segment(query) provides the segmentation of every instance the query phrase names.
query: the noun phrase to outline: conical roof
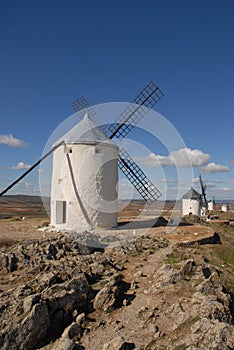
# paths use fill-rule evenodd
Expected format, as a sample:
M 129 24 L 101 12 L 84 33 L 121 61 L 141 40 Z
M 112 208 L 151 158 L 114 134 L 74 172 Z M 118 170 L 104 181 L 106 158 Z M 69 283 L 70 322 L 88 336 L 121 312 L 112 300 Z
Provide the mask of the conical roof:
M 92 121 L 89 117 L 87 113 L 86 113 L 83 119 L 65 134 L 57 143 L 63 140 L 66 144 L 78 143 L 81 144 L 94 144 L 106 142 L 107 143 L 118 148 L 118 146 L 114 144 L 114 142 L 109 139 Z
M 196 191 L 193 187 L 191 187 L 188 192 L 186 192 L 182 198 L 185 199 L 196 199 L 200 200 L 201 198 L 201 194 Z

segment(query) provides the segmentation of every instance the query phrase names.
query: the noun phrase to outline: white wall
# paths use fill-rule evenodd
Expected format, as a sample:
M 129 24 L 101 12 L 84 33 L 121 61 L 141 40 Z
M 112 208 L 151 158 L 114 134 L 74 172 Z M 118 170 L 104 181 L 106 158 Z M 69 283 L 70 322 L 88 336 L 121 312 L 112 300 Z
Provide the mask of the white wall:
M 92 227 L 103 227 L 105 228 L 117 226 L 118 206 L 117 186 L 118 180 L 118 148 L 105 142 L 100 144 L 72 144 L 68 145 L 65 153 L 63 145 L 55 151 L 53 157 L 52 187 L 51 194 L 51 224 L 60 229 L 76 230 L 85 229 Z M 60 224 L 56 218 L 56 201 L 66 201 L 66 222 Z
M 208 209 L 209 211 L 213 211 L 214 209 L 214 201 L 212 200 L 208 202 Z
M 191 199 L 182 199 L 182 216 L 189 215 L 191 213 L 200 217 L 201 213 L 201 209 L 200 202 L 199 200 Z
M 221 208 L 221 211 L 224 212 L 228 212 L 229 210 L 229 205 L 227 204 L 223 204 Z

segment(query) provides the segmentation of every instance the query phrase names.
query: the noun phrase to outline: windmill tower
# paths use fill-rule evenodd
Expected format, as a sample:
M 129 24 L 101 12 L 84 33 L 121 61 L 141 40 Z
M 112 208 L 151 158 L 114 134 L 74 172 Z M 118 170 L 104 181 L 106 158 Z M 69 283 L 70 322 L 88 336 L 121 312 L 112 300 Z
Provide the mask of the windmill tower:
M 214 211 L 216 206 L 215 200 L 214 196 L 212 199 L 208 201 L 208 211 L 210 212 Z
M 193 187 L 191 187 L 188 192 L 186 192 L 182 198 L 182 216 L 190 215 L 194 215 L 199 217 L 201 216 L 202 200 L 202 195 L 196 191 Z
M 118 199 L 117 189 L 118 177 L 118 147 L 97 128 L 86 114 L 81 122 L 71 129 L 68 133 L 63 136 L 63 140 L 66 146 L 57 148 L 53 153 L 53 166 L 51 186 L 51 224 L 59 229 L 77 230 L 84 229 L 88 229 L 93 226 L 102 227 L 113 227 L 117 226 Z

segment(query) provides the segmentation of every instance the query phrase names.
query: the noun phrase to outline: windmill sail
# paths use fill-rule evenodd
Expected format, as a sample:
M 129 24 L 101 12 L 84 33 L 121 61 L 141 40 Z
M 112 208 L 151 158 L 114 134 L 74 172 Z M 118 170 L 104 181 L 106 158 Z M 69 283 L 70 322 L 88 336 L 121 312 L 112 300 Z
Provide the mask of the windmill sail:
M 121 170 L 128 179 L 136 189 L 143 199 L 145 199 L 148 204 L 150 204 L 157 200 L 161 195 L 161 193 L 147 177 L 138 165 L 133 160 L 124 148 L 119 149 L 119 160 L 118 165 Z
M 155 84 L 151 81 L 139 94 L 119 116 L 113 124 L 108 128 L 109 138 L 111 139 L 114 137 L 121 139 L 123 138 L 141 121 L 148 111 L 148 109 L 153 107 L 164 95 Z
M 163 94 L 153 82 L 150 82 L 140 93 L 117 119 L 109 128 L 101 123 L 101 119 L 98 116 L 85 97 L 80 98 L 71 103 L 71 107 L 77 112 L 84 108 L 84 112 L 88 112 L 93 122 L 100 126 L 101 131 L 107 135 L 111 140 L 113 137 L 120 138 L 124 138 L 133 128 L 146 114 L 148 112 L 148 108 L 152 108 L 163 96 Z M 133 160 L 124 148 L 121 148 L 119 152 L 119 160 L 118 165 L 120 169 L 142 197 L 149 204 L 157 200 L 161 195 L 161 193 L 147 177 L 138 165 Z
M 199 177 L 201 188 L 202 194 L 204 201 L 206 209 L 208 208 L 208 203 L 206 197 L 206 185 L 204 185 L 202 179 L 201 175 L 199 175 Z

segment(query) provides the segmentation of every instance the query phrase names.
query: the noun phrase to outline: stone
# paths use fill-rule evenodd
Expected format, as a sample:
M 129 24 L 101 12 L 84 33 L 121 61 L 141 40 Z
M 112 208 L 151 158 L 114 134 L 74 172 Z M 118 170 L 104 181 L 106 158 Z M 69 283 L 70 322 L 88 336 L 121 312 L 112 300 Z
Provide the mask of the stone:
M 9 269 L 9 257 L 5 254 L 1 253 L 0 258 L 0 271 L 8 272 L 9 271 L 8 267 Z
M 178 271 L 174 269 L 168 264 L 164 264 L 157 270 L 154 276 L 154 278 L 156 282 L 156 286 L 160 287 L 172 284 L 174 284 L 177 282 L 181 279 L 181 273 Z
M 69 339 L 64 339 L 62 338 L 60 339 L 55 343 L 51 349 L 52 350 L 71 350 L 75 349 L 76 345 Z
M 141 270 L 139 270 L 134 273 L 134 277 L 139 278 L 143 276 L 143 274 Z
M 218 320 L 211 320 L 203 318 L 196 322 L 191 328 L 191 333 L 184 341 L 185 344 L 193 344 L 194 347 L 201 350 L 208 350 L 206 349 L 213 350 L 234 349 L 234 327 L 223 322 L 219 322 Z
M 81 327 L 79 323 L 74 322 L 66 328 L 65 329 L 63 332 L 62 336 L 61 336 L 62 338 L 73 339 L 77 340 L 81 338 L 82 332 L 82 331 Z
M 104 271 L 105 268 L 104 268 L 103 264 L 99 263 L 100 262 L 96 262 L 92 264 L 91 263 L 90 269 L 91 267 L 91 272 L 95 275 L 101 275 Z
M 183 277 L 185 277 L 189 275 L 192 271 L 193 269 L 194 263 L 193 259 L 189 259 L 185 260 L 182 264 L 180 268 L 180 272 Z
M 41 296 L 38 292 L 37 294 L 34 294 L 29 296 L 24 299 L 23 304 L 24 313 L 28 313 L 32 308 L 35 304 L 39 302 L 41 298 Z
M 82 322 L 85 318 L 85 313 L 83 313 L 79 314 L 76 318 L 76 323 L 81 324 Z
M 193 311 L 195 315 L 200 317 L 203 318 L 212 319 L 216 319 L 220 321 L 220 322 L 224 322 L 231 323 L 232 321 L 232 317 L 229 308 L 229 299 L 225 300 L 226 304 L 222 303 L 220 299 L 218 299 L 216 295 L 205 295 L 199 292 L 196 292 L 193 296 L 191 302 L 193 306 Z
M 223 288 L 218 272 L 214 271 L 216 272 L 212 272 L 209 278 L 208 278 L 199 285 L 197 286 L 196 290 L 206 295 L 215 294 L 219 294 L 223 293 Z
M 133 343 L 129 343 L 125 341 L 124 342 L 124 338 L 120 336 L 113 338 L 110 342 L 106 343 L 103 347 L 102 350 L 128 350 L 135 349 L 135 344 Z
M 120 280 L 120 275 L 116 274 L 117 275 L 113 276 L 112 280 L 107 283 L 105 287 L 104 287 L 99 291 L 95 297 L 93 305 L 96 310 L 100 310 L 101 309 L 105 311 L 107 311 L 112 307 L 113 307 L 115 303 L 119 293 L 119 287 L 118 283 Z
M 30 313 L 25 317 L 21 323 L 19 340 L 21 345 L 21 348 L 27 350 L 34 349 L 38 344 L 46 335 L 50 325 L 50 319 L 46 303 L 42 301 L 41 303 L 35 304 L 32 309 Z
M 18 258 L 15 254 L 16 253 L 12 253 L 11 255 L 10 253 L 9 264 L 9 268 L 10 272 L 13 272 L 17 270 L 18 268 L 18 263 L 19 259 Z

